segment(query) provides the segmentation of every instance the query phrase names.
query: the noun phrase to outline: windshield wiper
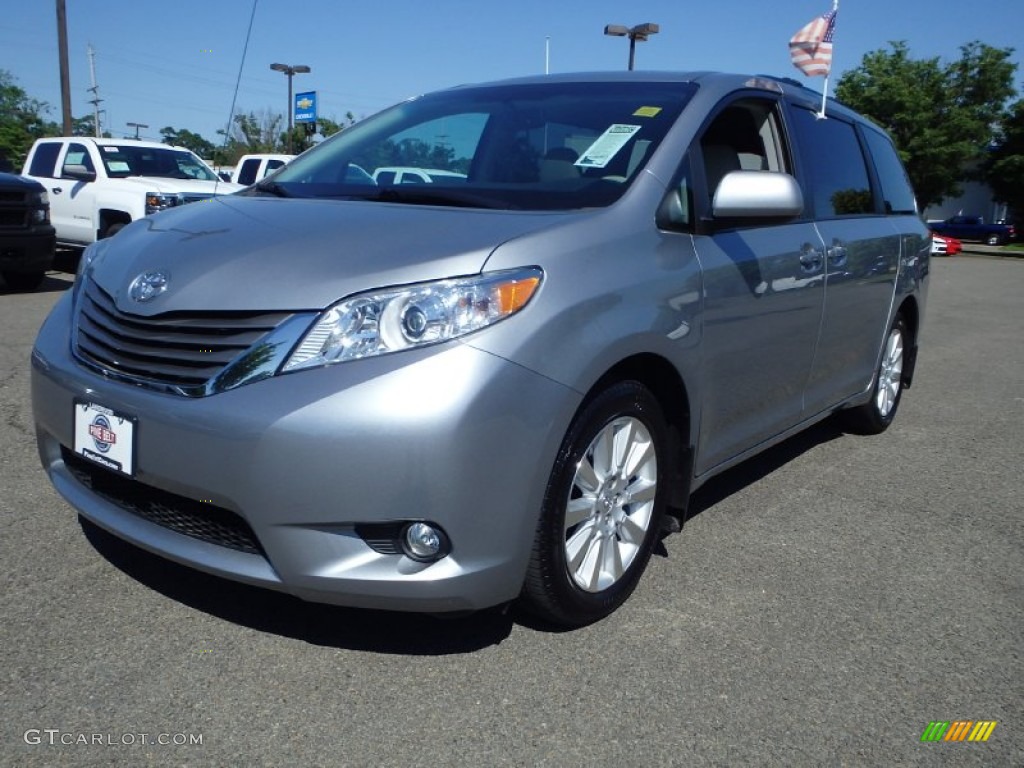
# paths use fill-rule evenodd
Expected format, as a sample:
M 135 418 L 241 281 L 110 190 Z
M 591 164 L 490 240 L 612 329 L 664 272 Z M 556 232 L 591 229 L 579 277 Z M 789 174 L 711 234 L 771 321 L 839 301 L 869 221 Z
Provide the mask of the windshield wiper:
M 374 201 L 413 204 L 438 205 L 457 207 L 499 209 L 507 209 L 516 207 L 507 201 L 467 192 L 448 189 L 436 189 L 425 186 L 416 185 L 408 187 L 385 187 L 374 193 L 356 196 L 357 198 Z
M 292 197 L 292 194 L 287 191 L 284 187 L 276 182 L 267 180 L 263 180 L 255 185 L 255 189 L 261 192 L 284 198 Z

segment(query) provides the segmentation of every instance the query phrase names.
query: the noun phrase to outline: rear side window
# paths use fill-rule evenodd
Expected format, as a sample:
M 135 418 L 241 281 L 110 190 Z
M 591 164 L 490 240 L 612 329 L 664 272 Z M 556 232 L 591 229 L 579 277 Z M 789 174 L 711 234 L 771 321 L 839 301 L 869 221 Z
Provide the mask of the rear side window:
M 249 186 L 255 182 L 260 162 L 259 158 L 249 158 L 242 165 L 237 183 Z
M 917 214 L 917 209 L 912 188 L 894 147 L 887 137 L 869 128 L 865 128 L 864 134 L 879 180 L 886 214 Z
M 866 163 L 854 126 L 835 117 L 820 119 L 810 110 L 794 108 L 795 127 L 800 146 L 804 180 L 811 189 L 805 189 L 805 196 L 813 201 L 815 216 L 821 218 L 875 213 L 874 205 Z
M 61 148 L 61 144 L 57 142 L 47 142 L 37 145 L 28 173 L 29 176 L 48 177 L 53 178 L 57 159 Z

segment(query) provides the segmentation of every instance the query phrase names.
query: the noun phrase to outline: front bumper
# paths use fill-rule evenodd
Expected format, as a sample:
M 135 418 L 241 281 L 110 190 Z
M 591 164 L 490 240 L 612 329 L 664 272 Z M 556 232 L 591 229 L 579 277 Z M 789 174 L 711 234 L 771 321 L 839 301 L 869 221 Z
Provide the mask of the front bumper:
M 13 272 L 28 272 L 45 271 L 52 267 L 55 249 L 55 229 L 48 225 L 39 225 L 27 231 L 23 230 L 15 234 L 9 231 L 0 231 L 0 269 Z
M 435 612 L 485 608 L 516 597 L 524 578 L 546 482 L 561 440 L 581 397 L 575 392 L 507 361 L 459 342 L 276 377 L 213 396 L 192 399 L 163 394 L 106 379 L 79 366 L 69 350 L 70 296 L 65 296 L 44 324 L 33 352 L 33 408 L 41 460 L 55 487 L 81 514 L 116 535 L 177 562 L 243 582 L 285 591 L 307 600 L 353 606 Z M 241 520 L 258 542 L 257 552 L 222 545 L 217 538 L 184 534 L 181 526 L 166 526 L 82 481 L 80 461 L 64 461 L 73 444 L 73 408 L 76 397 L 136 417 L 136 472 L 127 492 L 142 498 L 169 493 L 192 511 L 207 504 Z M 452 543 L 451 554 L 431 565 L 376 551 L 358 534 L 356 525 L 426 519 L 444 528 Z

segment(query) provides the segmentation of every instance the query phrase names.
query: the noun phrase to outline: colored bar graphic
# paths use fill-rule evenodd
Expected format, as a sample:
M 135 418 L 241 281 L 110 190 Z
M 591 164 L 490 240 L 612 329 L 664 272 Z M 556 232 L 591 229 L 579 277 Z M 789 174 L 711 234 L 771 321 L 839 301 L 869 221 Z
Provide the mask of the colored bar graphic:
M 969 732 L 969 728 L 973 725 L 973 721 L 954 721 L 944 739 L 944 741 L 963 741 Z
M 923 742 L 961 742 L 965 741 L 976 742 L 984 742 L 988 740 L 997 725 L 997 721 L 930 721 L 919 739 Z
M 992 732 L 997 724 L 997 721 L 979 721 L 968 738 L 969 741 L 977 741 L 982 742 L 987 741 Z

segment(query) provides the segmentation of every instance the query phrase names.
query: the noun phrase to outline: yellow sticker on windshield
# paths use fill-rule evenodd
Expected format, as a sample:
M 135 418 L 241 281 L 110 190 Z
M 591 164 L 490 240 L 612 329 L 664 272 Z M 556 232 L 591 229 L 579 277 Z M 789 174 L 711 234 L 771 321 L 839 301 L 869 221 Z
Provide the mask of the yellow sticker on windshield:
M 663 109 L 659 107 L 644 106 L 637 109 L 633 114 L 634 116 L 645 117 L 653 117 L 659 114 Z

